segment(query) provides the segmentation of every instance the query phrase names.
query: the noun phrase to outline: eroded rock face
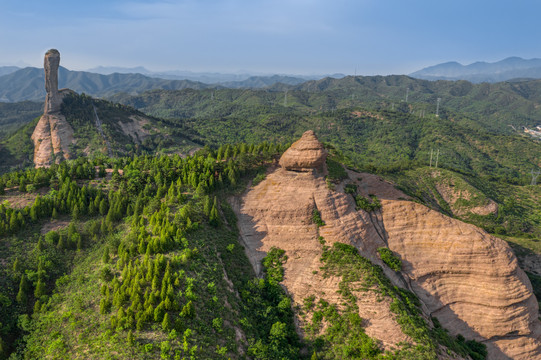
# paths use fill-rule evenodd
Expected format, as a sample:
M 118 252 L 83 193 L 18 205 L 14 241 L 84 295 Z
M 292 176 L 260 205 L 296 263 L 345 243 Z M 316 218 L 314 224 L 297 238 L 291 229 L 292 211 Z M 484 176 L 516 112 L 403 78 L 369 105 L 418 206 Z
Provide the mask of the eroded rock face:
M 459 334 L 487 343 L 490 359 L 541 359 L 541 324 L 537 319 L 538 305 L 528 278 L 518 265 L 516 257 L 505 242 L 472 225 L 463 223 L 413 202 L 383 200 L 382 218 L 390 250 L 400 254 L 403 262 L 403 272 L 411 281 L 411 287 L 428 309 L 431 315 L 437 317 L 454 335 Z
M 303 299 L 311 295 L 339 305 L 343 299 L 337 294 L 339 279 L 322 277 L 319 273 L 321 249 L 317 236 L 322 235 L 330 246 L 336 241 L 356 246 L 362 255 L 379 265 L 383 265 L 377 254 L 377 248 L 387 246 L 402 258 L 403 270 L 400 276 L 383 266 L 387 275 L 395 285 L 415 292 L 423 304 L 422 309 L 426 316 L 435 316 L 453 334 L 463 334 L 466 338 L 481 341 L 487 345 L 490 359 L 541 359 L 541 324 L 537 318 L 537 303 L 529 281 L 518 265 L 516 258 L 507 244 L 476 227 L 445 216 L 422 205 L 407 200 L 407 196 L 374 175 L 348 172 L 351 183 L 355 183 L 362 195 L 375 194 L 382 202 L 382 209 L 371 213 L 356 210 L 352 197 L 343 192 L 343 183 L 337 186 L 335 191 L 328 190 L 323 177 L 325 168 L 323 155 L 313 156 L 308 161 L 298 145 L 293 151 L 286 151 L 280 162 L 281 167 L 272 170 L 262 182 L 231 202 L 239 220 L 239 229 L 249 258 L 257 273 L 261 273 L 261 260 L 273 246 L 284 249 L 288 257 L 283 284 L 296 305 L 302 305 Z M 388 348 L 408 339 L 401 331 L 386 303 L 370 297 L 368 292 L 356 294 L 361 318 L 365 319 L 366 333 L 382 342 L 384 348 Z M 317 229 L 311 219 L 312 210 L 317 207 L 326 225 Z M 307 144 L 310 151 L 318 151 L 318 146 L 313 143 L 314 133 L 304 133 L 309 140 L 296 143 Z M 321 164 L 323 173 L 310 171 L 304 172 L 288 171 L 311 169 L 308 164 Z
M 34 143 L 34 163 L 36 167 L 45 167 L 49 166 L 53 163 L 58 163 L 64 160 L 72 158 L 70 152 L 69 145 L 74 141 L 72 128 L 60 112 L 63 98 L 68 93 L 72 91 L 68 89 L 58 90 L 58 71 L 60 60 L 60 53 L 55 49 L 51 49 L 45 55 L 44 62 L 46 98 L 43 116 L 40 119 L 31 137 Z
M 384 241 L 365 243 L 359 241 L 366 237 L 377 239 L 377 234 L 367 213 L 359 213 L 348 195 L 337 192 L 333 192 L 328 189 L 323 175 L 318 173 L 288 171 L 283 168 L 279 168 L 267 175 L 266 179 L 250 191 L 241 199 L 236 199 L 232 204 L 238 218 L 238 226 L 249 258 L 257 274 L 262 274 L 261 261 L 268 251 L 274 246 L 285 250 L 289 260 L 284 264 L 285 274 L 283 282 L 295 305 L 302 306 L 305 298 L 315 296 L 316 301 L 323 299 L 333 304 L 342 304 L 344 300 L 338 292 L 341 279 L 336 277 L 322 277 L 320 269 L 321 265 L 322 247 L 317 237 L 321 234 L 329 245 L 337 241 L 354 244 L 360 248 L 365 256 L 369 256 L 376 262 L 380 261 L 375 255 L 377 247 L 385 246 Z M 402 341 L 412 341 L 401 330 L 389 308 L 389 299 L 382 301 L 374 292 L 355 292 L 359 311 L 367 334 L 382 341 L 383 348 L 389 349 Z M 313 209 L 317 207 L 327 225 L 318 229 L 311 219 Z M 302 333 L 303 321 L 298 317 L 299 326 L 298 331 Z
M 280 166 L 287 170 L 302 171 L 310 171 L 313 169 L 321 170 L 326 161 L 327 152 L 317 138 L 315 134 L 312 130 L 309 130 L 304 133 L 300 139 L 293 143 L 289 149 L 283 154 L 280 160 Z

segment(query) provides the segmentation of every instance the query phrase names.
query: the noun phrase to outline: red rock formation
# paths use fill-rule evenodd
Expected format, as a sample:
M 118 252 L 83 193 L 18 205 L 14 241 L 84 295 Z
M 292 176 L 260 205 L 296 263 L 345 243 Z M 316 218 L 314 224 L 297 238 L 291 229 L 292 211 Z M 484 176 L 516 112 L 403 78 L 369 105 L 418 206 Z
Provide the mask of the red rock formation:
M 40 119 L 31 137 L 34 143 L 34 163 L 36 167 L 45 167 L 50 166 L 53 162 L 58 163 L 71 157 L 69 146 L 73 141 L 73 130 L 65 118 L 60 112 L 62 102 L 64 95 L 71 91 L 67 89 L 58 90 L 58 69 L 60 61 L 60 53 L 55 49 L 50 49 L 45 55 L 44 62 L 46 98 L 43 116 Z
M 356 210 L 352 197 L 343 192 L 343 183 L 336 187 L 336 191 L 328 190 L 324 180 L 324 162 L 326 154 L 312 132 L 304 134 L 282 157 L 279 168 L 273 169 L 261 183 L 246 192 L 243 197 L 232 202 L 239 219 L 239 228 L 248 256 L 256 271 L 260 272 L 261 260 L 272 246 L 284 249 L 288 257 L 283 284 L 296 305 L 302 305 L 303 299 L 311 295 L 339 304 L 342 300 L 337 293 L 339 280 L 319 275 L 321 248 L 316 237 L 321 234 L 328 243 L 343 242 L 356 246 L 362 255 L 383 266 L 376 249 L 386 245 L 403 259 L 403 270 L 400 276 L 384 266 L 386 273 L 395 285 L 414 291 L 420 299 L 426 316 L 435 316 L 453 334 L 460 334 L 486 343 L 490 359 L 541 359 L 541 324 L 537 318 L 537 304 L 530 282 L 518 265 L 516 258 L 506 243 L 473 226 L 448 217 L 419 204 L 405 200 L 407 196 L 376 176 L 349 172 L 350 182 L 356 183 L 362 195 L 375 194 L 381 200 L 382 210 L 371 213 Z M 360 316 L 365 320 L 367 334 L 380 340 L 386 348 L 408 339 L 401 331 L 386 303 L 370 297 L 367 292 L 357 295 Z M 314 207 L 318 209 L 326 225 L 317 229 L 310 218 Z M 323 165 L 323 174 L 312 170 Z
M 287 170 L 304 171 L 312 171 L 312 169 L 322 169 L 326 159 L 327 152 L 319 141 L 312 130 L 309 130 L 304 133 L 301 138 L 291 145 L 291 146 L 283 155 L 280 160 L 280 165 Z

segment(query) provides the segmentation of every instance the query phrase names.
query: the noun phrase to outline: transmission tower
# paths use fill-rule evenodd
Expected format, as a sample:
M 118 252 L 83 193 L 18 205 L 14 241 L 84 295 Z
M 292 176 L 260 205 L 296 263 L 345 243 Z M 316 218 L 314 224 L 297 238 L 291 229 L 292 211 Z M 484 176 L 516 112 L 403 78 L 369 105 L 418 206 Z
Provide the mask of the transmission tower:
M 284 99 L 284 107 L 288 106 L 287 105 L 287 94 L 288 90 L 285 90 Z
M 406 104 L 408 102 L 409 90 L 409 88 L 407 88 L 405 100 Z
M 531 185 L 536 185 L 537 183 L 537 179 L 540 174 L 541 174 L 541 170 L 539 170 L 536 172 L 535 173 L 533 168 L 531 171 L 532 177 Z
M 432 148 L 430 151 L 430 162 L 429 167 L 432 167 L 433 150 Z
M 436 158 L 435 168 L 439 167 L 438 166 L 439 154 L 440 152 L 438 148 Z
M 439 117 L 439 109 L 441 98 L 437 98 L 437 106 L 436 113 L 436 117 Z

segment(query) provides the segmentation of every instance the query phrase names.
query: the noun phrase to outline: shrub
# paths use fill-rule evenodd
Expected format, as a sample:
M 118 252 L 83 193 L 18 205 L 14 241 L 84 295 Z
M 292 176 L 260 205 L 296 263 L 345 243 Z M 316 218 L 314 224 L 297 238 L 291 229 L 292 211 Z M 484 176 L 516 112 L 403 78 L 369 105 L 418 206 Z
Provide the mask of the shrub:
M 401 261 L 390 249 L 381 247 L 383 248 L 378 248 L 378 252 L 383 262 L 391 268 L 392 270 L 397 271 L 401 271 Z
M 312 214 L 312 221 L 319 227 L 321 226 L 325 226 L 325 222 L 321 219 L 321 215 L 317 208 L 314 208 Z

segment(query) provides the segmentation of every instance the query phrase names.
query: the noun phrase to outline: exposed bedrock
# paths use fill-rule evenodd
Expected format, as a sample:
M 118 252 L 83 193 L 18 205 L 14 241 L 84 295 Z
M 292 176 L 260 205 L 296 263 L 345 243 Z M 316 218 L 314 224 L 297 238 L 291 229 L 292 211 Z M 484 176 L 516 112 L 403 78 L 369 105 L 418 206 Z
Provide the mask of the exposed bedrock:
M 285 250 L 288 257 L 283 284 L 295 303 L 301 305 L 305 298 L 312 295 L 338 305 L 342 300 L 338 292 L 339 278 L 323 278 L 319 273 L 321 251 L 317 236 L 322 235 L 330 246 L 336 241 L 356 246 L 362 255 L 379 265 L 383 265 L 377 254 L 377 248 L 387 246 L 401 257 L 404 270 L 398 275 L 384 265 L 384 270 L 394 284 L 415 291 L 422 303 L 422 309 L 426 316 L 435 316 L 453 334 L 461 334 L 468 338 L 484 342 L 487 346 L 490 359 L 541 359 L 541 325 L 537 317 L 538 307 L 530 282 L 518 265 L 516 258 L 507 244 L 476 227 L 448 217 L 419 204 L 405 200 L 407 196 L 394 188 L 391 184 L 373 175 L 348 171 L 351 182 L 356 183 L 362 195 L 375 194 L 382 202 L 382 209 L 371 213 L 356 209 L 353 198 L 342 191 L 343 184 L 336 187 L 336 191 L 330 190 L 324 181 L 326 150 L 314 143 L 315 135 L 311 132 L 303 135 L 293 148 L 285 152 L 278 167 L 270 170 L 265 180 L 249 190 L 241 197 L 232 200 L 233 207 L 239 218 L 239 229 L 249 258 L 257 273 L 261 273 L 261 260 L 273 245 Z M 367 334 L 382 341 L 385 349 L 409 338 L 401 332 L 387 303 L 370 296 L 370 292 L 357 293 L 359 310 Z M 313 208 L 319 209 L 325 225 L 318 229 L 311 219 Z
M 54 163 L 58 163 L 64 160 L 72 158 L 70 152 L 69 145 L 74 141 L 72 128 L 61 113 L 61 107 L 64 95 L 72 91 L 67 89 L 58 90 L 58 71 L 60 60 L 60 53 L 55 49 L 50 49 L 45 55 L 44 62 L 46 98 L 43 116 L 40 119 L 31 137 L 34 143 L 34 163 L 36 167 L 47 167 Z

